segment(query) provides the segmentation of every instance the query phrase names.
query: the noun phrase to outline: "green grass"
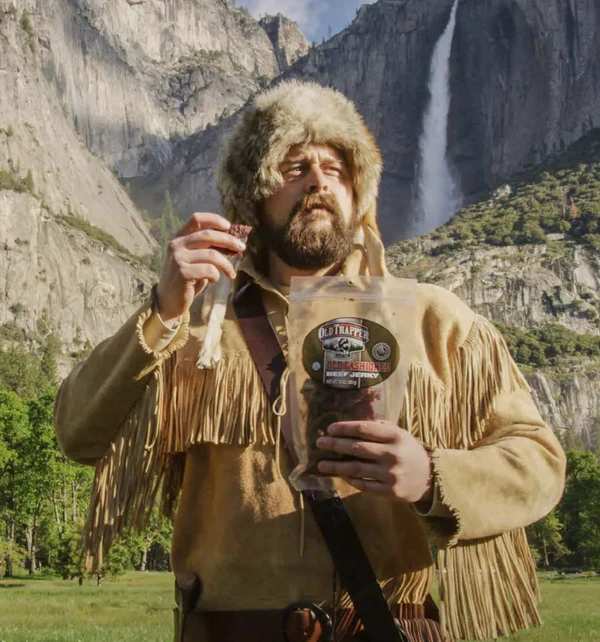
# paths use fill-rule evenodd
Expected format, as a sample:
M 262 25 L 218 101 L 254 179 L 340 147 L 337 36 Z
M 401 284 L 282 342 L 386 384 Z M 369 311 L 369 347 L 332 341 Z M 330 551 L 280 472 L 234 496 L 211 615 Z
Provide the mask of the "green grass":
M 99 588 L 94 581 L 88 581 L 80 588 L 76 582 L 42 578 L 37 579 L 22 578 L 0 580 L 0 642 L 105 642 L 109 640 L 124 642 L 170 642 L 172 638 L 172 575 L 168 573 L 130 573 L 116 580 L 105 580 Z M 600 577 L 559 579 L 555 575 L 541 578 L 543 627 L 525 632 L 509 638 L 515 642 L 598 642 L 600 638 Z
M 600 638 L 600 577 L 561 579 L 556 577 L 541 579 L 542 602 L 541 610 L 544 623 L 542 627 L 521 633 L 510 638 L 516 642 L 598 642 Z
M 76 581 L 64 581 L 60 579 L 38 579 L 20 578 L 0 580 L 0 642 L 106 642 L 113 639 L 122 642 L 170 642 L 172 638 L 173 576 L 168 573 L 129 573 L 115 580 L 105 579 L 98 588 L 94 580 L 87 580 L 81 588 Z

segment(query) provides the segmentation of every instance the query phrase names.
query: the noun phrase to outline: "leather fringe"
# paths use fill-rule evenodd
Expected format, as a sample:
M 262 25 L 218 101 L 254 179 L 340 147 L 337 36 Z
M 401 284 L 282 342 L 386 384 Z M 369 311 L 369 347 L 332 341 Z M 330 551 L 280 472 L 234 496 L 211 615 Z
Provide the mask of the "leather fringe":
M 481 540 L 465 541 L 438 551 L 437 560 L 439 571 L 440 594 L 442 607 L 440 611 L 442 627 L 451 637 L 459 639 L 480 640 L 505 636 L 541 623 L 537 608 L 539 597 L 535 568 L 523 529 L 517 529 L 498 536 Z
M 163 365 L 166 395 L 164 431 L 165 435 L 165 447 L 168 453 L 185 453 L 191 446 L 203 443 L 224 444 L 244 446 L 256 443 L 274 445 L 276 441 L 276 422 L 258 373 L 251 358 L 246 354 L 230 355 L 224 356 L 212 369 L 199 369 L 189 360 L 181 360 L 176 355 Z
M 399 623 L 402 630 L 406 635 L 407 642 L 451 642 L 442 631 L 439 623 L 430 619 L 420 617 L 412 619 L 399 619 Z M 345 639 L 350 638 L 365 639 L 359 635 L 364 630 L 358 617 L 350 613 L 339 620 L 335 628 L 336 635 L 335 639 Z
M 414 571 L 408 571 L 400 576 L 387 579 L 379 582 L 381 587 L 382 592 L 387 602 L 391 607 L 395 604 L 405 603 L 406 604 L 423 604 L 428 594 L 434 578 L 434 571 L 432 566 Z M 350 609 L 352 606 L 352 600 L 346 591 L 341 591 L 337 605 L 340 609 Z
M 447 504 L 456 521 L 456 532 L 447 545 L 438 551 L 436 562 L 441 592 L 440 609 L 443 629 L 453 638 L 481 640 L 510 634 L 540 623 L 537 607 L 538 595 L 535 567 L 523 528 L 485 540 L 459 541 L 462 517 L 453 506 Z M 446 384 L 434 378 L 417 363 L 411 364 L 404 407 L 403 424 L 415 436 L 431 448 L 472 448 L 485 434 L 487 421 L 492 412 L 494 398 L 501 393 L 529 387 L 516 366 L 500 333 L 486 319 L 477 315 L 467 338 L 451 358 L 450 368 L 453 378 Z
M 401 628 L 406 634 L 408 642 L 449 642 L 443 631 L 438 623 L 432 620 L 425 618 L 420 618 L 416 619 L 399 619 Z
M 96 572 L 102 567 L 105 555 L 118 535 L 128 528 L 143 529 L 147 523 L 154 506 L 168 459 L 164 455 L 159 447 L 160 435 L 160 421 L 163 414 L 163 389 L 160 373 L 157 369 L 153 374 L 145 393 L 129 414 L 118 438 L 114 441 L 106 455 L 97 463 L 89 511 L 83 539 L 86 570 Z
M 492 411 L 494 398 L 501 392 L 510 392 L 523 388 L 529 391 L 529 386 L 519 371 L 511 356 L 504 339 L 491 323 L 477 314 L 467 338 L 451 358 L 451 371 L 454 377 L 451 388 L 449 422 L 456 431 L 449 448 L 469 448 L 482 438 L 486 429 L 486 423 Z
M 212 370 L 199 370 L 193 362 L 180 362 L 177 352 L 153 371 L 151 381 L 142 397 L 132 409 L 108 452 L 97 464 L 84 540 L 86 568 L 93 573 L 101 568 L 106 554 L 117 537 L 127 529 L 142 530 L 146 525 L 161 490 L 162 494 L 161 508 L 165 515 L 173 515 L 183 477 L 185 453 L 190 447 L 203 443 L 245 445 L 257 443 L 274 445 L 276 424 L 266 395 L 252 361 L 247 355 L 229 356 L 223 359 Z

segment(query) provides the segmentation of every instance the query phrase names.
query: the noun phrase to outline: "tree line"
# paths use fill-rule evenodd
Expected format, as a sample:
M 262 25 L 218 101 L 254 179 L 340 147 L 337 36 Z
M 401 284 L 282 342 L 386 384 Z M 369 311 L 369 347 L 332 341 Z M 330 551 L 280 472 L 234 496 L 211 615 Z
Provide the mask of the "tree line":
M 18 343 L 11 343 L 0 351 L 0 577 L 26 573 L 33 574 L 41 572 L 57 574 L 67 579 L 78 578 L 83 581 L 85 574 L 81 552 L 81 537 L 86 517 L 94 469 L 71 462 L 61 452 L 56 439 L 53 423 L 53 410 L 57 389 L 56 360 L 58 344 L 53 335 L 48 335 L 38 350 L 31 352 Z M 131 567 L 140 570 L 168 570 L 171 526 L 157 511 L 144 533 L 130 533 L 115 544 L 104 566 L 97 575 L 98 580 L 106 574 L 116 575 Z

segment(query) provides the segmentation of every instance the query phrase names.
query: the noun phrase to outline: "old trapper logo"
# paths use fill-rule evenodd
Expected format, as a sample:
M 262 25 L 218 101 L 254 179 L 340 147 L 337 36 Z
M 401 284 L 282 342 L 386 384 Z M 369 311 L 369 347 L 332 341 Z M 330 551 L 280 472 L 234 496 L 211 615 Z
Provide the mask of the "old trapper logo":
M 355 352 L 361 352 L 365 349 L 369 339 L 369 328 L 358 319 L 354 318 L 341 318 L 328 322 L 319 328 L 318 335 L 324 351 L 335 353 L 341 357 L 346 357 Z

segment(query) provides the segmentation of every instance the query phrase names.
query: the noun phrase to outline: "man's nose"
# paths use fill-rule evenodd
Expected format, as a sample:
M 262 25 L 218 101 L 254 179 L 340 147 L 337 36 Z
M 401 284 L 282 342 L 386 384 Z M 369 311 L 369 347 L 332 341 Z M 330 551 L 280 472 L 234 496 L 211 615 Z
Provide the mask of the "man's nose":
M 326 177 L 324 173 L 319 166 L 313 165 L 307 175 L 307 193 L 317 193 L 328 190 L 328 186 L 326 181 Z

